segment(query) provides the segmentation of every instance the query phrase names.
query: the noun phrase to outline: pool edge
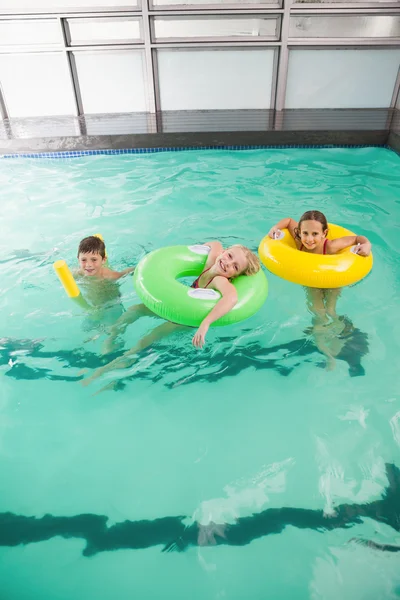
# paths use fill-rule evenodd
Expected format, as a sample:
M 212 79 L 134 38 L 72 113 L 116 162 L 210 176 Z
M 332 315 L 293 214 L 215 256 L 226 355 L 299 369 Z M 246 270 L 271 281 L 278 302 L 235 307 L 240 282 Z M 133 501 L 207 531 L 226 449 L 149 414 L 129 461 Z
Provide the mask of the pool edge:
M 226 132 L 216 133 L 202 132 L 187 134 L 174 133 L 170 134 L 140 134 L 43 138 L 38 138 L 3 140 L 0 144 L 0 158 L 10 158 L 25 157 L 68 158 L 86 155 L 109 154 L 136 154 L 169 151 L 216 149 L 241 150 L 263 148 L 324 147 L 356 147 L 375 146 L 392 148 L 392 144 L 387 145 L 392 136 L 387 129 L 376 131 L 320 131 L 316 132 L 296 131 L 242 132 Z

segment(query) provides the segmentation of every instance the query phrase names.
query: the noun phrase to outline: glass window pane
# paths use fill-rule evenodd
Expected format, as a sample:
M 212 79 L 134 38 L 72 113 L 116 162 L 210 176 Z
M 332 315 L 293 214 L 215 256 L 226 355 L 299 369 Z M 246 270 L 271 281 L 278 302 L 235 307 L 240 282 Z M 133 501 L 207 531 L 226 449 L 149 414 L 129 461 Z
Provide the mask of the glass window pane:
M 400 37 L 400 16 L 383 16 L 379 15 L 359 16 L 352 15 L 340 16 L 329 16 L 325 15 L 319 16 L 299 16 L 297 15 L 290 18 L 289 38 L 318 38 L 322 37 L 333 38 L 345 38 L 349 37 L 368 38 Z
M 47 53 L 40 53 L 0 54 L 0 79 L 8 112 L 11 117 L 69 115 L 73 115 L 75 111 L 74 99 L 65 56 L 61 53 Z
M 150 0 L 152 6 L 158 7 L 159 6 L 184 6 L 189 7 L 196 5 L 211 5 L 224 7 L 224 5 L 239 5 L 238 7 L 248 4 L 255 5 L 260 5 L 265 4 L 281 6 L 279 0 Z
M 136 18 L 106 18 L 69 18 L 67 21 L 69 33 L 70 45 L 79 45 L 103 43 L 120 43 L 139 42 L 141 39 L 141 33 L 140 20 Z
M 321 130 L 324 131 L 330 130 L 342 131 L 361 130 L 368 131 L 386 130 L 388 126 L 388 117 L 390 117 L 390 109 L 369 109 L 354 108 L 350 109 L 331 110 L 323 109 L 291 110 L 284 111 L 282 129 L 292 131 L 296 130 L 309 131 Z
M 5 14 L 26 12 L 27 13 L 37 12 L 46 10 L 62 12 L 71 8 L 82 9 L 94 7 L 103 8 L 126 7 L 132 10 L 136 10 L 141 0 L 0 0 L 1 11 Z
M 74 52 L 74 56 L 77 70 L 80 90 L 83 105 L 84 113 L 94 114 L 99 113 L 118 113 L 142 111 L 147 111 L 144 77 L 144 59 L 143 52 L 139 50 L 129 50 L 123 51 Z
M 27 117 L 23 118 L 13 118 L 12 123 L 12 135 L 16 138 L 25 138 L 67 136 L 74 136 L 79 135 L 79 125 L 76 117 L 55 116 L 49 117 L 44 116 L 39 119 L 37 117 L 31 118 Z
M 270 111 L 265 109 L 257 110 L 231 110 L 179 111 L 166 111 L 162 113 L 162 129 L 164 133 L 175 132 L 180 132 L 184 133 L 191 132 L 254 131 L 265 131 L 270 129 Z
M 159 76 L 161 105 L 162 110 L 237 109 L 270 108 L 274 49 L 228 50 L 203 50 L 161 50 L 157 51 Z
M 181 18 L 173 17 L 155 18 L 153 21 L 153 27 L 154 37 L 156 41 L 190 38 L 202 39 L 230 37 L 228 38 L 236 37 L 242 39 L 277 39 L 277 18 L 249 17 L 234 18 L 214 17 Z
M 326 50 L 317 49 L 313 50 L 290 50 L 286 102 L 286 108 L 387 108 L 390 104 L 400 60 L 400 50 L 338 50 L 332 49 Z
M 105 115 L 85 115 L 85 124 L 88 135 L 121 135 L 147 133 L 152 132 L 151 125 L 152 120 L 148 113 L 140 112 L 136 112 L 138 113 Z
M 0 20 L 0 46 L 33 45 L 61 45 L 62 42 L 61 33 L 56 19 L 40 19 L 36 20 Z

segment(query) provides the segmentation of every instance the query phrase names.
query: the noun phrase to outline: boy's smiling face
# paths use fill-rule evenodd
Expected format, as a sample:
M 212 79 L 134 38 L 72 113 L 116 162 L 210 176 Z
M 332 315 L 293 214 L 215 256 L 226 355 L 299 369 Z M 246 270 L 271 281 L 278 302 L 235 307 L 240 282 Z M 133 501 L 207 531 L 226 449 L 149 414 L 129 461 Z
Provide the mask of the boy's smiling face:
M 100 254 L 96 253 L 80 253 L 78 257 L 79 264 L 82 271 L 85 275 L 90 276 L 100 276 L 102 267 L 106 260 Z

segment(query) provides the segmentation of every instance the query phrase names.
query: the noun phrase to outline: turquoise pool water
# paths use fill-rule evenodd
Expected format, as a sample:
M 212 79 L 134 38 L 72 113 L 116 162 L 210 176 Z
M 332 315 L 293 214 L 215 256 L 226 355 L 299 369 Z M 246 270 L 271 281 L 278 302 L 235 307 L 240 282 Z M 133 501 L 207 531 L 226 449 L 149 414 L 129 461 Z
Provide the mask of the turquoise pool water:
M 61 160 L 1 159 L 2 234 L 0 240 L 1 309 L 0 466 L 0 596 L 8 600 L 175 599 L 388 599 L 400 597 L 400 469 L 399 321 L 400 263 L 399 243 L 400 157 L 384 148 L 174 152 L 149 155 L 102 156 Z M 225 243 L 243 243 L 254 249 L 271 226 L 283 216 L 298 217 L 309 208 L 321 209 L 331 220 L 367 236 L 373 244 L 374 270 L 363 282 L 344 291 L 337 310 L 348 322 L 347 338 L 338 340 L 340 349 L 334 371 L 327 371 L 309 332 L 310 322 L 302 288 L 268 274 L 270 294 L 262 310 L 249 321 L 209 332 L 205 350 L 197 351 L 191 346 L 191 332 L 182 332 L 142 352 L 134 366 L 119 375 L 119 387 L 96 394 L 108 380 L 81 387 L 82 370 L 89 374 L 108 360 L 101 352 L 105 336 L 66 297 L 53 272 L 51 263 L 62 257 L 74 266 L 79 239 L 95 232 L 103 233 L 112 265 L 119 269 L 134 264 L 147 252 L 161 246 L 219 239 Z M 162 321 L 146 318 L 129 327 L 123 339 L 126 349 Z M 138 301 L 130 277 L 120 284 L 124 308 Z

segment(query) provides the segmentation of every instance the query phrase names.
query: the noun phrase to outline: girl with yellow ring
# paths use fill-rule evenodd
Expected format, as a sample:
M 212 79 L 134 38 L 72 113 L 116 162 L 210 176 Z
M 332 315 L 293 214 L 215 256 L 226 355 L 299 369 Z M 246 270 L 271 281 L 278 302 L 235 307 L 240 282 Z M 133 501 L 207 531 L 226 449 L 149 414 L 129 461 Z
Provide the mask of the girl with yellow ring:
M 336 304 L 340 291 L 340 287 L 354 283 L 366 276 L 372 267 L 371 242 L 364 236 L 360 236 L 336 225 L 328 225 L 325 215 L 318 210 L 305 212 L 298 222 L 290 218 L 283 219 L 271 228 L 268 234 L 261 242 L 259 252 L 262 261 L 269 270 L 285 279 L 298 283 L 307 287 L 308 304 L 311 311 L 324 322 L 336 317 Z

